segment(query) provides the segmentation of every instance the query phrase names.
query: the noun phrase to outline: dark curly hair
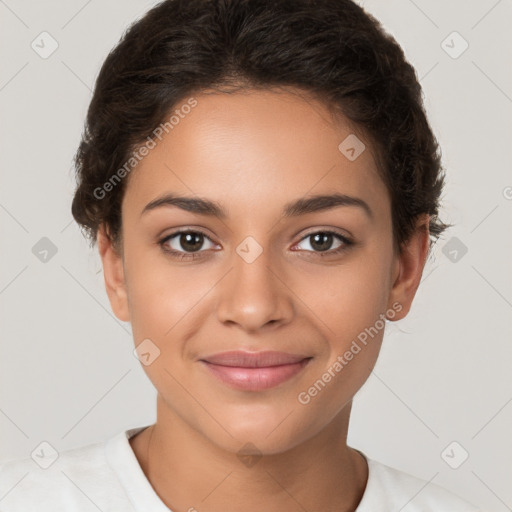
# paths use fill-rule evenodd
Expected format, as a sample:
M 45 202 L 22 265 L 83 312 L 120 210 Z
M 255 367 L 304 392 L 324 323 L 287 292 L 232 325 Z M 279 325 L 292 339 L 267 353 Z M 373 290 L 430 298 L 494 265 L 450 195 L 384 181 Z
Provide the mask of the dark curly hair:
M 111 241 L 117 246 L 121 239 L 121 204 L 127 181 L 119 172 L 136 150 L 169 115 L 178 102 L 193 94 L 208 90 L 230 92 L 245 88 L 252 89 L 290 86 L 321 100 L 335 116 L 338 112 L 370 140 L 380 176 L 390 193 L 394 246 L 400 250 L 414 231 L 418 214 L 430 214 L 430 246 L 448 226 L 438 220 L 439 199 L 444 183 L 439 146 L 430 128 L 423 106 L 422 91 L 413 67 L 406 60 L 401 48 L 376 19 L 351 0 L 164 0 L 129 27 L 105 61 L 97 78 L 81 141 L 75 157 L 77 187 L 72 204 L 72 215 L 94 246 L 100 225 L 104 225 Z

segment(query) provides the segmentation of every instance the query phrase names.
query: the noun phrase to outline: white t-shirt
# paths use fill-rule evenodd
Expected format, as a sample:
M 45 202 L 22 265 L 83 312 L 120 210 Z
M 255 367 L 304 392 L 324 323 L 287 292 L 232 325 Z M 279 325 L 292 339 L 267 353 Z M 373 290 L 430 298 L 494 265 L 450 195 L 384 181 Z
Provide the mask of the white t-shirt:
M 126 430 L 105 441 L 61 452 L 52 464 L 51 446 L 43 446 L 33 454 L 38 463 L 31 458 L 11 460 L 0 465 L 0 512 L 53 512 L 57 511 L 78 512 L 170 512 L 168 508 L 157 495 L 141 468 L 128 440 L 148 426 Z M 430 483 L 368 458 L 363 454 L 367 460 L 369 469 L 368 481 L 361 501 L 355 512 L 467 512 L 479 512 L 476 508 L 436 484 Z M 201 508 L 198 502 L 197 509 Z

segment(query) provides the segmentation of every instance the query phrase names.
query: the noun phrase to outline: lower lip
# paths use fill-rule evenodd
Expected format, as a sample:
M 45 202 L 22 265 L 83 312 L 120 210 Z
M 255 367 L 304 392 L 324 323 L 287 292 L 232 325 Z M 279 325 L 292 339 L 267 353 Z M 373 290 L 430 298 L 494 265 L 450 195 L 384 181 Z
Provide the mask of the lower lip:
M 268 367 L 253 368 L 224 366 L 210 363 L 205 361 L 201 361 L 209 370 L 216 377 L 224 383 L 234 388 L 247 391 L 260 391 L 274 387 L 288 380 L 299 373 L 306 366 L 310 359 L 305 359 L 297 363 Z

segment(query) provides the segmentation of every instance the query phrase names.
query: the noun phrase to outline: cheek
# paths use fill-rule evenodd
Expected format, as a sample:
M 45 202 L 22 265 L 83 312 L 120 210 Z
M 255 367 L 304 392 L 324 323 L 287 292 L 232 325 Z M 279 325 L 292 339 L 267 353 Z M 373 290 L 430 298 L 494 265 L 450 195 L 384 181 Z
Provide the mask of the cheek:
M 304 301 L 321 321 L 316 322 L 324 337 L 326 344 L 321 366 L 311 383 L 312 388 L 303 389 L 304 402 L 312 401 L 312 408 L 324 407 L 334 416 L 346 402 L 364 383 L 370 374 L 378 357 L 385 329 L 385 317 L 389 287 L 389 277 L 390 253 L 380 251 L 376 246 L 359 253 L 343 265 L 324 270 L 326 275 L 316 275 L 316 280 L 302 278 L 301 296 Z
M 171 336 L 174 326 L 182 320 L 193 307 L 199 298 L 204 295 L 205 281 L 197 270 L 199 266 L 194 268 L 172 264 L 161 254 L 159 249 L 142 249 L 132 248 L 127 242 L 125 262 L 127 284 L 132 327 L 136 343 L 141 338 L 154 338 L 164 342 L 167 336 Z
M 300 391 L 298 402 L 302 405 L 314 416 L 333 418 L 359 390 L 371 373 L 377 360 L 385 330 L 386 294 L 383 290 L 387 285 L 387 267 L 371 258 L 330 272 L 329 278 L 323 281 L 323 291 L 317 287 L 314 295 L 310 294 L 304 301 L 309 301 L 315 305 L 311 308 L 322 321 L 316 324 L 322 330 L 327 346 L 316 372 Z M 304 286 L 305 293 L 313 287 Z
M 389 293 L 389 264 L 387 255 L 368 250 L 357 255 L 338 266 L 326 267 L 310 274 L 305 273 L 297 277 L 297 294 L 310 309 L 325 325 L 327 339 L 334 338 L 342 344 L 356 335 L 362 330 L 374 324 L 379 315 L 385 312 Z

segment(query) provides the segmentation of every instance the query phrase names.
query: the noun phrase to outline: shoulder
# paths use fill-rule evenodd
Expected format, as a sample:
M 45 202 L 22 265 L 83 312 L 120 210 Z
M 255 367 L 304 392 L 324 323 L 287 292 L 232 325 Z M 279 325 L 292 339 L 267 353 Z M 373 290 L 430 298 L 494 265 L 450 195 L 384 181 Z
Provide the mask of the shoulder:
M 41 512 L 60 510 L 88 510 L 92 502 L 102 509 L 104 504 L 107 510 L 110 503 L 104 503 L 106 495 L 109 502 L 116 499 L 116 488 L 120 488 L 106 458 L 104 448 L 105 444 L 101 442 L 57 453 L 48 446 L 37 451 L 31 457 L 6 461 L 0 464 L 0 506 L 11 512 L 34 510 Z
M 446 489 L 434 483 L 419 478 L 369 458 L 365 456 L 369 467 L 369 473 L 367 487 L 356 512 L 364 512 L 376 510 L 400 510 L 404 512 L 480 512 L 477 508 Z

